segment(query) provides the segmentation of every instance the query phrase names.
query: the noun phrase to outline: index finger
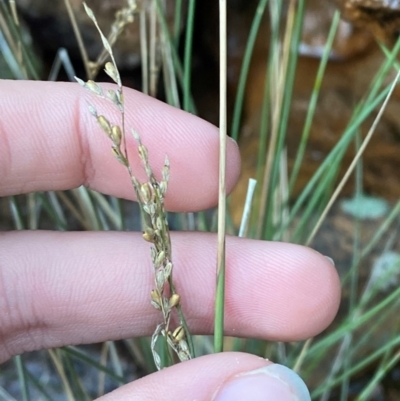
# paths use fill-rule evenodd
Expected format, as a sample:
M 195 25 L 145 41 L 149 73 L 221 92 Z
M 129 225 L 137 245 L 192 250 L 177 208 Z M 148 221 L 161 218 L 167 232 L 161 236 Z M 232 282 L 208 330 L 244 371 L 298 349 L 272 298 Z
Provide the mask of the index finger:
M 84 185 L 103 193 L 125 198 L 135 198 L 126 169 L 114 159 L 110 151 L 111 143 L 87 110 L 87 101 L 95 105 L 99 112 L 116 124 L 120 124 L 120 115 L 112 104 L 84 91 L 78 84 L 25 81 L 1 81 L 0 116 L 0 168 L 0 196 L 36 191 L 69 189 Z M 149 159 L 156 175 L 160 172 L 167 154 L 171 164 L 169 189 L 166 198 L 166 209 L 173 211 L 196 211 L 216 205 L 218 190 L 218 129 L 206 121 L 165 104 L 131 89 L 125 88 L 127 140 L 128 151 L 134 174 L 140 179 L 146 179 L 136 150 L 134 140 L 128 133 L 132 127 L 139 133 L 145 146 L 149 148 Z M 237 144 L 229 140 L 227 146 L 227 190 L 231 190 L 236 182 L 240 168 L 240 160 Z

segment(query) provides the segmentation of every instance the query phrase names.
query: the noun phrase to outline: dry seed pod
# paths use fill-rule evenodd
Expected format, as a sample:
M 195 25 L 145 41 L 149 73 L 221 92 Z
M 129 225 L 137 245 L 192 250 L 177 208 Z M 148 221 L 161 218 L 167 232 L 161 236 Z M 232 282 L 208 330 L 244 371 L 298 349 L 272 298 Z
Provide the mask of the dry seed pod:
M 81 79 L 78 77 L 74 76 L 75 80 L 83 87 L 85 88 L 86 86 L 86 82 Z
M 155 263 L 154 261 L 154 266 L 155 268 L 159 268 L 162 264 L 165 259 L 165 253 L 164 251 L 160 251 L 156 258 Z
M 154 265 L 157 256 L 157 252 L 155 248 L 154 247 L 150 247 L 152 248 L 150 249 L 152 262 Z
M 107 62 L 105 65 L 105 71 L 111 78 L 115 83 L 118 83 L 120 79 L 118 70 L 117 70 L 112 62 Z
M 154 199 L 155 195 L 153 186 L 148 182 L 146 182 L 141 185 L 140 190 L 142 201 L 147 204 L 151 202 L 154 202 Z
M 169 304 L 170 308 L 176 307 L 178 304 L 179 306 L 180 298 L 179 294 L 173 294 L 170 298 L 169 300 Z
M 99 116 L 97 116 L 97 121 L 104 132 L 110 137 L 112 132 L 111 126 L 109 122 L 106 117 L 105 117 L 101 115 Z
M 160 193 L 163 198 L 167 191 L 167 182 L 165 181 L 161 181 L 159 184 Z
M 149 203 L 151 204 L 143 205 L 143 210 L 151 216 L 154 216 L 155 212 L 155 208 L 156 208 L 154 203 Z
M 125 166 L 129 165 L 128 164 L 127 159 L 122 155 L 121 151 L 114 146 L 111 149 L 114 156 L 119 162 Z
M 144 163 L 147 163 L 148 159 L 148 153 L 147 148 L 143 145 L 140 144 L 138 148 L 138 152 L 141 159 Z
M 117 100 L 120 105 L 123 106 L 124 102 L 124 97 L 123 92 L 119 89 L 115 91 L 117 99 Z
M 158 291 L 156 290 L 152 290 L 151 293 L 152 304 L 155 308 L 160 310 L 161 308 L 161 304 L 162 300 Z
M 184 351 L 178 351 L 178 357 L 181 362 L 185 362 L 191 359 L 189 353 Z
M 172 338 L 175 343 L 179 343 L 180 341 L 184 339 L 185 335 L 185 331 L 183 326 L 178 326 L 174 331 L 172 334 Z
M 183 362 L 191 359 L 191 357 L 189 349 L 187 342 L 183 339 L 181 340 L 180 340 L 177 347 L 179 351 L 178 352 L 178 356 L 181 362 Z
M 113 125 L 111 129 L 111 138 L 113 142 L 116 146 L 120 146 L 122 137 L 122 133 L 120 128 L 121 127 Z
M 100 96 L 102 96 L 102 90 L 100 86 L 95 82 L 92 80 L 88 80 L 86 83 L 85 87 L 96 94 Z
M 160 292 L 161 291 L 166 281 L 164 272 L 163 270 L 159 270 L 156 274 L 156 278 L 157 290 L 158 288 Z
M 107 90 L 106 95 L 107 99 L 108 99 L 113 103 L 118 106 L 119 100 L 118 102 L 118 98 L 116 94 L 116 91 L 112 90 Z
M 147 227 L 143 233 L 143 238 L 148 242 L 154 243 L 155 239 L 155 234 L 154 230 L 149 227 Z
M 163 303 L 164 309 L 165 319 L 168 320 L 171 313 L 171 308 L 169 307 L 169 303 L 167 298 L 165 296 L 163 299 Z
M 173 263 L 169 262 L 165 265 L 164 271 L 165 269 L 165 275 L 168 279 L 170 277 L 172 270 L 173 265 L 171 264 Z
M 162 310 L 161 306 L 157 303 L 155 301 L 151 300 L 150 304 L 156 309 L 161 311 Z
M 164 219 L 160 216 L 157 216 L 156 221 L 156 228 L 160 231 L 161 231 L 163 227 L 163 223 Z

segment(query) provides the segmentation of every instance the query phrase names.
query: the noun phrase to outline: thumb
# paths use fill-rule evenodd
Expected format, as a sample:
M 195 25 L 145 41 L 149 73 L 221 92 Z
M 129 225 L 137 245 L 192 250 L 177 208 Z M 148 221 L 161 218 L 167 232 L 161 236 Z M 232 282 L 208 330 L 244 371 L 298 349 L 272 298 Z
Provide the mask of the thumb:
M 294 372 L 285 366 L 271 363 L 261 358 L 248 354 L 228 352 L 201 357 L 174 366 L 145 377 L 120 388 L 102 398 L 101 401 L 139 400 L 144 401 L 156 400 L 171 401 L 189 400 L 204 401 L 240 401 L 244 400 L 251 401 L 311 401 L 310 394 L 301 378 Z

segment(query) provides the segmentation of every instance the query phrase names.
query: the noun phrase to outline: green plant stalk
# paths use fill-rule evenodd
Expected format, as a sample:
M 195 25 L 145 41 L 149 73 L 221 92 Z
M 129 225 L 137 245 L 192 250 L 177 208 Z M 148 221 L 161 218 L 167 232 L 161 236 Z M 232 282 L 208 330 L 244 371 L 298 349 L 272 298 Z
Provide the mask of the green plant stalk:
M 182 11 L 182 6 L 183 0 L 175 0 L 175 12 L 174 19 L 173 44 L 177 53 L 179 50 L 179 42 L 181 29 Z
M 361 338 L 357 338 L 357 342 L 352 345 L 347 351 L 350 355 L 352 361 L 357 360 L 357 355 L 363 347 L 370 343 L 374 332 L 378 331 L 382 326 L 388 313 L 394 313 L 394 312 L 398 306 L 398 302 L 393 302 L 389 307 L 385 308 L 384 313 L 381 313 L 376 317 L 369 321 L 368 330 L 359 330 L 362 334 Z M 311 359 L 307 354 L 307 360 L 306 367 L 301 373 L 306 377 L 312 375 L 314 371 L 320 368 L 321 359 L 329 352 L 327 351 L 335 345 L 328 342 L 325 344 L 325 348 L 318 354 L 311 357 Z M 318 387 L 323 388 L 325 393 L 336 380 L 333 376 L 323 384 Z M 355 317 L 352 317 L 352 321 L 356 321 L 362 313 L 362 308 L 358 306 Z M 353 331 L 358 329 L 357 327 L 353 329 L 349 329 L 348 333 L 344 333 L 342 343 L 348 335 L 353 333 Z M 334 385 L 341 384 L 346 377 L 344 370 L 340 383 Z M 346 324 L 342 324 L 342 328 L 346 328 Z M 327 335 L 330 337 L 335 334 L 334 333 Z M 352 374 L 358 373 L 355 370 Z M 337 370 L 335 374 L 340 373 Z
M 400 201 L 398 201 L 394 207 L 389 215 L 381 225 L 374 235 L 373 237 L 361 253 L 359 261 L 360 261 L 367 256 L 371 252 L 373 247 L 377 244 L 383 235 L 388 229 L 390 226 L 400 214 Z
M 357 354 L 362 352 L 363 347 L 366 347 L 372 342 L 374 333 L 378 332 L 382 327 L 389 314 L 395 314 L 399 304 L 398 302 L 394 303 L 388 308 L 378 317 L 371 321 L 367 331 L 365 330 L 360 338 L 357 338 L 357 342 L 353 342 L 353 346 L 349 348 L 348 352 L 352 360 L 356 359 Z M 367 308 L 367 302 L 362 305 L 358 306 L 356 312 L 358 315 L 362 313 L 362 309 L 363 310 Z M 373 295 L 371 295 L 371 301 L 373 301 Z M 378 295 L 376 291 L 374 295 Z
M 300 145 L 297 151 L 289 183 L 289 197 L 292 192 L 302 164 L 304 155 L 310 132 L 316 108 L 323 79 L 335 37 L 340 20 L 340 14 L 337 10 L 333 17 L 326 43 L 324 47 L 324 51 L 320 62 L 307 111 L 306 119 L 304 125 L 300 141 Z
M 24 230 L 25 228 L 25 224 L 24 224 L 22 216 L 18 206 L 17 197 L 13 196 L 8 197 L 10 209 L 14 225 L 16 230 Z
M 100 371 L 105 373 L 108 377 L 114 381 L 119 384 L 126 384 L 127 382 L 125 378 L 114 373 L 113 371 L 99 363 L 90 356 L 83 351 L 73 346 L 63 347 L 63 352 L 70 355 L 75 358 L 91 366 Z
M 231 132 L 231 137 L 236 141 L 238 140 L 242 114 L 245 90 L 251 61 L 255 45 L 256 40 L 268 0 L 260 0 L 258 4 L 256 12 L 253 19 L 243 58 L 238 84 L 237 93 L 236 93 Z
M 292 100 L 296 69 L 298 58 L 298 50 L 301 39 L 301 34 L 303 25 L 305 6 L 305 0 L 299 0 L 297 6 L 292 36 L 290 41 L 289 58 L 285 79 L 285 87 L 280 114 L 278 132 L 278 140 L 275 149 L 271 174 L 269 181 L 269 187 L 268 191 L 267 202 L 265 206 L 266 210 L 266 220 L 264 223 L 264 229 L 262 238 L 266 239 L 274 237 L 275 227 L 273 223 L 274 205 L 273 198 L 277 185 L 280 168 L 280 159 L 284 146 L 287 132 L 287 128 Z
M 352 331 L 360 327 L 367 322 L 384 310 L 389 307 L 392 302 L 397 302 L 400 294 L 400 288 L 392 293 L 377 305 L 372 307 L 355 321 L 348 322 L 331 334 L 312 346 L 309 350 L 307 357 L 311 359 L 317 356 L 318 352 L 324 350 L 329 346 L 340 340 L 347 332 Z
M 45 399 L 48 401 L 54 401 L 52 397 L 50 396 L 45 388 L 37 379 L 37 378 L 32 375 L 28 370 L 25 371 L 26 376 L 29 381 L 37 390 L 41 395 Z
M 185 44 L 184 61 L 184 79 L 183 96 L 183 100 L 184 110 L 190 112 L 191 110 L 191 76 L 192 46 L 193 42 L 194 20 L 195 10 L 196 4 L 196 0 L 189 0 L 189 6 L 187 19 Z
M 369 142 L 377 127 L 385 110 L 393 92 L 398 82 L 400 75 L 400 70 L 397 74 L 395 79 L 391 85 L 389 92 L 384 101 L 375 119 L 364 140 L 361 145 L 360 149 L 350 165 L 348 169 L 335 190 L 330 199 L 319 219 L 316 225 L 313 229 L 306 242 L 307 245 L 310 244 L 316 233 L 320 227 L 321 223 L 326 216 L 332 205 L 335 201 L 343 186 L 347 181 L 355 166 Z
M 163 66 L 162 70 L 164 77 L 164 86 L 167 97 L 167 102 L 177 108 L 181 108 L 178 90 L 178 87 L 171 54 L 171 46 L 162 33 L 162 52 Z
M 65 369 L 71 382 L 71 388 L 73 395 L 74 393 L 74 398 L 80 401 L 90 401 L 91 399 L 87 393 L 83 385 L 82 381 L 73 365 L 69 356 L 69 354 L 63 352 L 62 347 L 60 350 L 60 358 L 62 363 L 65 367 Z
M 161 0 L 155 0 L 156 7 L 161 27 L 162 31 L 169 43 L 174 44 L 170 33 L 161 2 Z M 177 74 L 178 80 L 183 90 L 184 88 L 184 75 L 183 68 L 176 49 L 175 46 L 171 45 L 171 53 L 176 74 Z M 197 115 L 197 111 L 192 96 L 190 99 L 190 112 Z
M 315 189 L 312 195 L 308 201 L 306 207 L 302 210 L 301 217 L 297 223 L 291 234 L 290 240 L 297 243 L 306 244 L 306 239 L 304 233 L 308 234 L 313 225 L 315 225 L 318 214 L 323 212 L 324 205 L 327 203 L 326 197 L 330 195 L 331 192 L 338 175 L 344 153 L 340 154 L 332 161 L 332 163 L 325 173 L 326 174 L 319 177 L 319 181 L 316 181 L 315 185 Z M 281 233 L 288 227 L 281 225 Z
M 20 49 L 22 53 L 22 59 L 25 64 L 26 70 L 23 66 L 19 66 L 20 71 L 20 75 L 25 79 L 30 79 L 39 80 L 39 75 L 36 69 L 35 64 L 33 60 L 33 56 L 30 51 L 26 47 L 22 38 L 20 27 L 16 25 L 13 17 L 11 12 L 6 5 L 4 1 L 0 1 L 0 6 L 1 12 L 5 19 L 7 26 L 9 29 L 14 41 L 20 45 Z M 18 60 L 18 56 L 14 54 L 15 59 Z
M 221 268 L 218 275 L 216 287 L 217 288 L 216 292 L 215 313 L 215 318 L 214 341 L 214 353 L 223 352 L 223 345 L 224 335 L 223 331 L 224 323 L 224 311 L 225 289 L 225 268 Z
M 375 390 L 379 382 L 383 379 L 385 374 L 387 373 L 396 365 L 400 358 L 400 352 L 397 352 L 385 365 L 379 368 L 374 377 L 369 383 L 362 393 L 358 397 L 355 401 L 367 401 L 370 397 L 371 393 Z M 392 350 L 388 350 L 387 352 L 388 356 Z
M 113 368 L 117 375 L 119 376 L 123 376 L 123 370 L 118 353 L 118 351 L 116 345 L 114 341 L 108 341 L 107 343 L 109 348 L 109 352 L 111 363 L 112 361 Z
M 56 192 L 52 191 L 48 191 L 50 192 L 40 193 L 42 200 L 44 210 L 50 217 L 54 223 L 56 228 L 61 231 L 65 231 L 67 228 L 67 220 L 64 212 L 61 206 L 57 197 Z
M 293 220 L 295 216 L 300 210 L 301 207 L 315 188 L 317 180 L 331 167 L 332 163 L 344 154 L 351 141 L 353 136 L 358 128 L 369 115 L 383 100 L 389 91 L 391 85 L 388 86 L 378 94 L 379 87 L 383 80 L 382 76 L 383 76 L 387 73 L 397 54 L 400 48 L 400 40 L 394 48 L 389 59 L 385 62 L 378 72 L 374 80 L 367 98 L 368 101 L 361 101 L 357 107 L 343 135 L 307 184 L 296 201 L 290 213 L 289 221 L 285 227 L 285 230 Z
M 389 84 L 371 103 L 361 109 L 338 142 L 315 173 L 299 196 L 291 210 L 288 224 L 284 227 L 287 228 L 300 209 L 307 199 L 307 198 L 315 189 L 317 182 L 317 180 L 321 178 L 323 174 L 330 170 L 330 168 L 334 162 L 343 156 L 352 139 L 352 136 L 361 124 L 369 115 L 383 100 L 391 88 Z
M 353 249 L 352 266 L 353 268 L 351 274 L 350 288 L 349 309 L 348 316 L 351 317 L 355 311 L 358 289 L 358 277 L 359 273 L 358 268 L 359 264 L 355 262 L 359 259 L 359 256 L 361 252 L 360 248 L 361 226 L 360 218 L 355 216 L 355 221 L 354 240 Z M 363 167 L 362 158 L 360 158 L 356 165 L 355 172 L 355 199 L 359 198 L 363 192 Z M 355 153 L 357 153 L 361 146 L 361 135 L 359 131 L 355 138 Z
M 226 0 L 219 0 L 219 22 L 220 74 L 220 114 L 219 119 L 220 123 L 219 158 L 219 189 L 218 212 L 218 236 L 217 267 L 216 276 L 217 280 L 216 287 L 215 313 L 214 330 L 214 352 L 223 352 L 224 328 L 224 313 L 225 291 L 225 254 L 226 248 L 225 244 L 226 226 L 226 148 L 227 126 L 227 5 Z
M 258 206 L 253 210 L 258 210 L 256 218 L 256 228 L 255 237 L 260 238 L 263 228 L 266 209 L 263 204 L 267 194 L 269 176 L 268 172 L 272 155 L 272 151 L 273 146 L 271 144 L 274 140 L 274 136 L 276 129 L 273 132 L 273 123 L 277 120 L 276 116 L 281 107 L 280 100 L 276 98 L 276 94 L 272 95 L 272 91 L 276 86 L 275 82 L 279 67 L 277 66 L 280 49 L 280 35 L 279 37 L 281 14 L 281 2 L 269 3 L 271 31 L 269 48 L 268 61 L 265 78 L 263 99 L 261 109 L 260 135 L 256 177 L 258 182 L 263 184 L 258 186 Z M 271 98 L 275 98 L 275 103 L 270 102 Z M 268 140 L 270 148 L 267 151 L 267 146 Z
M 359 270 L 358 269 L 359 265 L 355 262 L 359 259 L 360 249 L 361 223 L 359 217 L 355 217 L 354 241 L 353 245 L 352 264 L 350 286 L 348 318 L 350 320 L 353 315 L 355 317 L 357 302 Z M 362 158 L 360 158 L 355 168 L 355 190 L 354 196 L 356 199 L 362 195 L 363 189 Z M 352 346 L 353 338 L 353 333 L 348 333 L 348 340 L 343 355 L 342 369 L 346 371 L 351 368 L 352 356 L 348 351 Z M 345 378 L 341 384 L 341 390 L 340 401 L 344 401 L 348 400 L 350 384 L 350 378 Z M 358 131 L 355 137 L 355 153 L 357 153 L 361 145 L 361 135 Z
M 384 83 L 385 78 L 389 71 L 396 63 L 397 55 L 400 49 L 400 37 L 396 43 L 391 52 L 388 56 L 385 52 L 386 59 L 382 66 L 381 66 L 380 70 L 376 75 L 374 79 L 371 84 L 371 90 L 366 98 L 365 103 L 369 103 L 377 94 L 379 89 Z
M 330 387 L 334 387 L 340 384 L 346 377 L 350 377 L 354 374 L 360 371 L 372 363 L 389 349 L 393 348 L 400 344 L 400 337 L 398 337 L 393 340 L 378 350 L 372 353 L 367 356 L 360 362 L 352 367 L 352 368 L 345 372 L 330 383 Z M 313 399 L 320 396 L 326 390 L 326 386 L 321 386 L 311 393 Z
M 20 386 L 22 398 L 23 401 L 29 401 L 30 399 L 29 392 L 26 375 L 25 368 L 23 364 L 22 359 L 20 355 L 13 357 L 17 370 Z

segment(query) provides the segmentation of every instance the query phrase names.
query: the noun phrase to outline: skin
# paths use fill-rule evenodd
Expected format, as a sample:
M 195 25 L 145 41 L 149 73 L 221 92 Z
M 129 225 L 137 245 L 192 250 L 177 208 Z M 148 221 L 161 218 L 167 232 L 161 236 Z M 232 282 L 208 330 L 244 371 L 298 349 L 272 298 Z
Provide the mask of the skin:
M 27 231 L 0 233 L 0 362 L 23 352 L 71 344 L 91 343 L 152 334 L 161 316 L 150 305 L 150 291 L 154 287 L 149 251 L 140 234 L 109 232 L 75 232 Z M 102 132 L 87 110 L 87 99 L 111 120 L 117 122 L 119 117 L 111 106 L 89 94 L 76 84 L 59 83 L 0 81 L 1 92 L 0 107 L 0 196 L 36 191 L 72 189 L 82 184 L 104 193 L 129 199 L 134 196 L 126 171 L 110 156 L 110 140 Z M 328 326 L 336 314 L 340 298 L 339 280 L 333 265 L 323 256 L 311 249 L 295 245 L 227 237 L 226 334 L 231 335 L 283 341 L 302 340 L 316 335 Z M 171 179 L 166 200 L 167 209 L 173 211 L 197 211 L 216 205 L 218 186 L 218 130 L 207 122 L 126 88 L 127 127 L 135 127 L 149 151 L 150 160 L 155 171 L 160 171 L 166 153 L 171 163 Z M 210 400 L 221 384 L 236 374 L 265 366 L 271 363 L 249 354 L 225 353 L 206 356 L 169 368 L 129 384 L 104 397 L 105 400 Z M 213 325 L 213 305 L 217 241 L 215 234 L 175 232 L 172 236 L 175 282 L 183 301 L 183 308 L 193 334 L 211 334 Z M 229 139 L 227 150 L 227 189 L 232 190 L 240 171 L 240 158 L 237 145 Z M 145 178 L 136 156 L 133 138 L 127 138 L 133 172 L 141 179 Z

